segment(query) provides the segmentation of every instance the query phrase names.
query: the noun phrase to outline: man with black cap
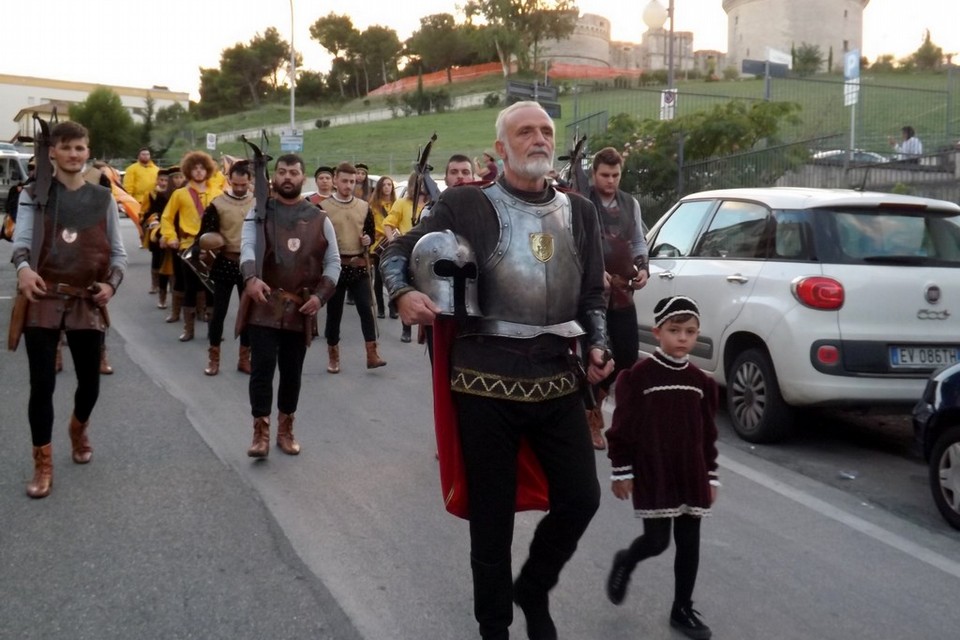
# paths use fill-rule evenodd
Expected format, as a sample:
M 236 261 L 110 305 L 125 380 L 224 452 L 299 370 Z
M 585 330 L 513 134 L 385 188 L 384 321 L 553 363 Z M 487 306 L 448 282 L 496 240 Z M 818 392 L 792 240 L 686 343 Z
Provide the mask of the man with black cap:
M 319 166 L 314 175 L 317 191 L 306 199 L 313 204 L 318 205 L 333 194 L 333 168 L 326 166 Z

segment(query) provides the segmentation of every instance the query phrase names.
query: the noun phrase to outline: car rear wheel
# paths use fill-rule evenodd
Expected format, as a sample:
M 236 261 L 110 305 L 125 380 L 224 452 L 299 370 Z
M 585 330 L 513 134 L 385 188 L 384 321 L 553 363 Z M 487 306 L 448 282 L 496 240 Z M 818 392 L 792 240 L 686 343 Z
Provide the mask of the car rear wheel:
M 944 518 L 953 528 L 960 529 L 960 425 L 946 430 L 937 440 L 931 453 L 929 468 L 931 489 L 935 503 Z
M 738 355 L 729 372 L 726 391 L 728 412 L 734 429 L 741 438 L 749 442 L 758 443 L 766 443 L 780 441 L 788 435 L 793 425 L 794 417 L 792 408 L 786 404 L 782 398 L 774 369 L 767 354 L 763 350 L 754 348 L 746 350 Z

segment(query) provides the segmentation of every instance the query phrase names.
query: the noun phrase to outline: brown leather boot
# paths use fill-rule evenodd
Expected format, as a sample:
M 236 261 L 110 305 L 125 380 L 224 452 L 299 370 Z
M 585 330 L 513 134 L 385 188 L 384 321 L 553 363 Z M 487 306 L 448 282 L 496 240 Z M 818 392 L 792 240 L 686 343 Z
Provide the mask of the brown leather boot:
M 189 307 L 183 307 L 182 309 L 184 322 L 182 334 L 179 337 L 179 341 L 184 342 L 194 340 L 194 334 L 196 314 L 195 308 Z
M 276 444 L 285 454 L 292 455 L 298 455 L 301 449 L 300 444 L 294 439 L 292 427 L 294 420 L 294 415 L 290 414 L 278 413 L 278 428 Z
M 180 319 L 183 297 L 183 293 L 175 291 L 172 294 L 172 301 L 171 312 L 165 320 L 165 322 L 170 323 L 178 322 Z
M 340 373 L 340 368 L 339 345 L 328 345 L 328 353 L 329 363 L 327 369 L 328 373 L 335 374 Z
M 210 346 L 208 349 L 208 357 L 209 361 L 207 366 L 204 371 L 205 375 L 214 376 L 218 374 L 220 366 L 220 346 Z
M 31 482 L 26 486 L 26 492 L 29 497 L 37 499 L 47 497 L 51 491 L 52 483 L 52 445 L 49 443 L 40 447 L 33 447 L 33 454 L 35 469 L 34 476 Z
M 367 360 L 367 368 L 370 369 L 385 366 L 387 363 L 379 355 L 377 351 L 377 341 L 370 341 L 365 343 Z
M 102 344 L 100 352 L 100 365 L 99 370 L 100 374 L 107 375 L 113 374 L 113 369 L 109 362 L 107 358 L 107 353 L 105 344 Z
M 196 319 L 202 322 L 207 322 L 210 310 L 206 303 L 207 296 L 205 290 L 197 292 L 196 305 Z
M 155 294 L 159 292 L 159 275 L 160 275 L 158 270 L 151 270 L 151 287 L 148 292 L 150 294 Z
M 160 289 L 158 292 L 158 297 L 157 308 L 162 309 L 167 308 L 167 289 Z
M 82 423 L 73 415 L 71 415 L 68 429 L 72 447 L 72 459 L 77 464 L 84 464 L 89 463 L 92 457 L 92 450 L 86 432 L 89 422 Z
M 237 366 L 237 370 L 248 375 L 251 373 L 251 347 L 241 345 L 239 348 L 239 353 Z
M 600 404 L 597 404 L 594 408 L 586 411 L 587 420 L 590 430 L 593 448 L 597 450 L 602 450 L 606 449 L 606 445 L 603 434 L 603 419 Z
M 264 458 L 268 456 L 269 450 L 269 417 L 260 417 L 254 419 L 254 423 L 253 427 L 254 431 L 253 440 L 251 445 L 248 450 L 247 455 L 254 458 Z

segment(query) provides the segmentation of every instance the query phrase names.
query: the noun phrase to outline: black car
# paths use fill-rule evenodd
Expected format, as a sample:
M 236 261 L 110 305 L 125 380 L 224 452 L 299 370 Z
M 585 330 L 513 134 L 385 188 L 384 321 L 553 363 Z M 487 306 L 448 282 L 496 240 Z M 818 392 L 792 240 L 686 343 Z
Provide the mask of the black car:
M 939 370 L 931 375 L 921 399 L 913 410 L 913 424 L 918 448 L 929 465 L 930 484 L 935 504 L 947 522 L 956 529 L 960 529 L 960 363 L 955 363 Z

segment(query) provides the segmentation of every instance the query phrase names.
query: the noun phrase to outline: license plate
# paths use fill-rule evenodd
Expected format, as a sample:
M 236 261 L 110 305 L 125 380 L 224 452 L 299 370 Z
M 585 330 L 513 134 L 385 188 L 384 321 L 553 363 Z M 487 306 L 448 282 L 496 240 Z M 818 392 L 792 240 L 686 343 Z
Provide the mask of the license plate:
M 956 363 L 960 357 L 960 349 L 953 347 L 915 346 L 891 346 L 889 350 L 890 366 L 895 368 L 933 369 L 946 365 Z

